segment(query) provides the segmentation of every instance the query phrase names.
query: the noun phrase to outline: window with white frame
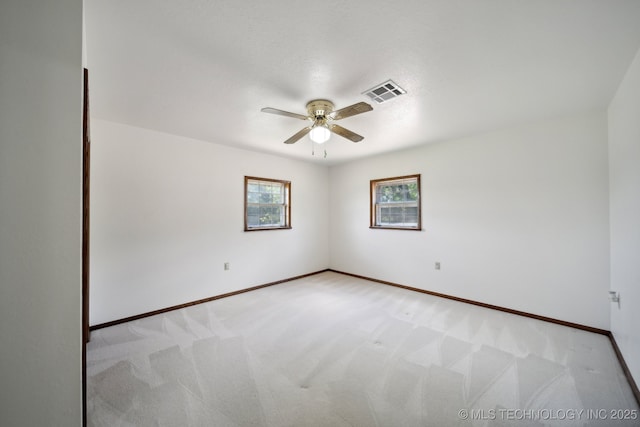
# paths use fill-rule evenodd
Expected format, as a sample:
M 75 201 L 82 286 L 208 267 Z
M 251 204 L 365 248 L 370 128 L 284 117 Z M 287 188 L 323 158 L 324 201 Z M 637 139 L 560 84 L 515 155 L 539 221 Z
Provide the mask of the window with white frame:
M 286 229 L 291 228 L 291 212 L 290 195 L 291 183 L 287 181 L 264 178 L 251 177 L 245 176 L 245 231 L 263 230 L 272 229 Z
M 421 230 L 420 188 L 420 174 L 414 175 L 373 180 L 370 181 L 370 228 L 398 229 Z

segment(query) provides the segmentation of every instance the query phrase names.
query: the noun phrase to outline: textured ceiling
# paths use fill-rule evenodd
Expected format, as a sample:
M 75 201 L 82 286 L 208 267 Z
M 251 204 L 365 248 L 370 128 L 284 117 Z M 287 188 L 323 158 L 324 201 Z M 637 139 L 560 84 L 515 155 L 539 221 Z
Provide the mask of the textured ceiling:
M 317 3 L 288 0 L 253 1 L 221 0 L 85 0 L 87 64 L 90 72 L 91 116 L 217 143 L 288 156 L 329 165 L 379 153 L 457 137 L 526 122 L 606 107 L 640 45 L 640 0 L 406 0 L 394 2 L 375 0 L 325 0 Z M 407 90 L 407 94 L 380 105 L 372 103 L 374 111 L 341 120 L 339 124 L 366 137 L 357 145 L 335 134 L 326 145 L 327 159 L 317 151 L 313 157 L 308 136 L 291 146 L 281 143 L 307 124 L 303 121 L 259 112 L 263 106 L 304 114 L 306 102 L 319 97 L 332 100 L 338 108 L 368 100 L 362 92 L 390 78 Z

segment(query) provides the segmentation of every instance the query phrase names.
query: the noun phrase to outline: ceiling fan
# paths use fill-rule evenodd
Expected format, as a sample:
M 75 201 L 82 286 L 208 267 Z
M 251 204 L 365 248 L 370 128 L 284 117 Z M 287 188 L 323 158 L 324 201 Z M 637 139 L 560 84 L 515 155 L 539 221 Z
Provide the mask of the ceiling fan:
M 330 101 L 322 99 L 317 99 L 309 102 L 306 107 L 308 115 L 302 115 L 268 107 L 260 109 L 263 112 L 296 118 L 302 120 L 310 120 L 312 124 L 302 129 L 284 142 L 286 144 L 293 144 L 309 133 L 312 140 L 317 143 L 324 143 L 329 139 L 331 132 L 339 135 L 353 142 L 358 142 L 363 141 L 364 137 L 331 122 L 373 110 L 370 105 L 364 102 L 360 102 L 338 110 L 334 110 L 334 104 Z

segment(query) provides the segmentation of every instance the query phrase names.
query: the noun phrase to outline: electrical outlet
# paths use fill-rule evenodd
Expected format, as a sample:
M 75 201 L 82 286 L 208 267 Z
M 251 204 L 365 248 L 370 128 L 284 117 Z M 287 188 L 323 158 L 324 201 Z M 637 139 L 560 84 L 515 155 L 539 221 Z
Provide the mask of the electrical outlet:
M 226 271 L 230 270 L 230 264 L 229 262 L 225 262 L 224 265 L 224 270 Z
M 614 291 L 609 291 L 609 299 L 611 302 L 615 302 L 619 303 L 620 301 L 620 296 L 618 292 Z
M 441 268 L 441 263 L 439 262 L 435 262 L 435 268 L 436 270 L 440 270 Z

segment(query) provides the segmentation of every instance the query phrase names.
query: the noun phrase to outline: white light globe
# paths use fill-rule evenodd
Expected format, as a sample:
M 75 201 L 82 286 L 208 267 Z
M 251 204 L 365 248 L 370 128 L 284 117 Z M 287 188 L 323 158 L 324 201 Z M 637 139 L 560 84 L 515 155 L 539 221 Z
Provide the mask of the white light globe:
M 315 126 L 310 132 L 310 139 L 316 143 L 321 144 L 329 140 L 331 133 L 329 129 L 323 126 Z

